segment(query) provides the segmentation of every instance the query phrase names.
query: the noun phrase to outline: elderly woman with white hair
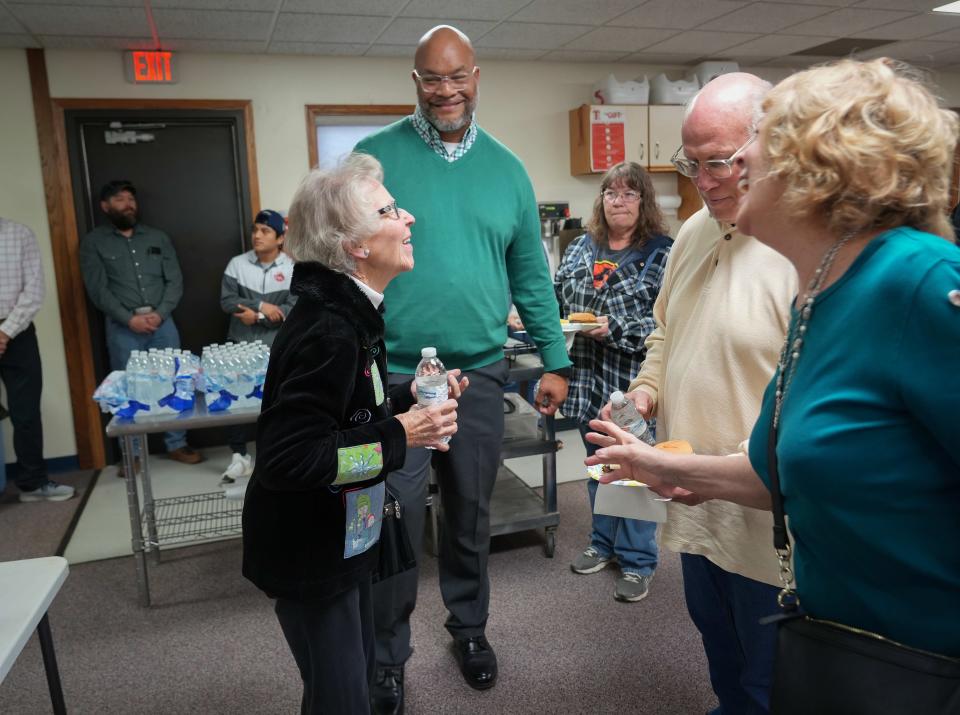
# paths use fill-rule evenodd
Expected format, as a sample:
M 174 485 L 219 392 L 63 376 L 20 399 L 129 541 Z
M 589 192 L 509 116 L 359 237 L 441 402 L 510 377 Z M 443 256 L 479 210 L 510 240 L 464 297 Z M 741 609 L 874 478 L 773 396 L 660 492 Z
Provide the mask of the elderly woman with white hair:
M 352 155 L 334 170 L 311 172 L 300 185 L 290 209 L 286 249 L 296 262 L 291 289 L 299 298 L 276 337 L 267 374 L 257 434 L 257 464 L 247 491 L 243 514 L 243 574 L 276 602 L 275 610 L 304 682 L 302 712 L 368 713 L 368 686 L 374 663 L 371 575 L 377 559 L 387 473 L 403 465 L 407 447 L 431 446 L 445 451 L 444 438 L 456 433 L 456 399 L 423 410 L 413 407 L 413 387 L 410 383 L 385 390 L 386 357 L 383 339 L 383 289 L 395 276 L 414 267 L 411 230 L 415 217 L 398 207 L 383 184 L 380 163 L 367 155 Z M 451 370 L 451 394 L 456 398 L 465 386 Z

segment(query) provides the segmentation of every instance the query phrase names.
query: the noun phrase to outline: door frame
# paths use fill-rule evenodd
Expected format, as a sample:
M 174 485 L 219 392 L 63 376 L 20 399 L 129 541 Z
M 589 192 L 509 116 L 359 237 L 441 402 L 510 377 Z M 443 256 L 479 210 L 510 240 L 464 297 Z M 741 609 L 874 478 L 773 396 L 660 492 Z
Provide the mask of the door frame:
M 79 264 L 79 242 L 73 187 L 68 157 L 65 110 L 110 109 L 120 110 L 143 109 L 229 110 L 242 111 L 247 160 L 246 165 L 251 207 L 255 215 L 260 209 L 259 182 L 257 169 L 252 100 L 126 99 L 91 98 L 50 98 L 43 50 L 26 50 L 32 88 L 56 282 L 68 376 L 68 380 L 79 466 L 83 469 L 106 467 L 100 410 L 92 399 L 96 384 L 86 309 L 86 295 Z

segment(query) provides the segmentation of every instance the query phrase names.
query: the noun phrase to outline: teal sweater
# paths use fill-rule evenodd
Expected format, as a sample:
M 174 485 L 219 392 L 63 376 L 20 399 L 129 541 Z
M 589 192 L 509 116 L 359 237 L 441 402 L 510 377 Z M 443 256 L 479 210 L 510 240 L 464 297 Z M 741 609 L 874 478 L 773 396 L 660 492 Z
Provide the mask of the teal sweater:
M 842 277 L 817 298 L 797 366 L 783 404 L 777 451 L 784 505 L 795 540 L 796 577 L 801 604 L 811 615 L 875 632 L 915 647 L 960 657 L 960 347 L 960 308 L 950 301 L 949 292 L 960 289 L 960 249 L 943 240 L 907 227 L 883 233 L 869 244 Z M 772 382 L 748 446 L 753 467 L 769 487 L 766 451 L 773 401 Z
M 406 117 L 359 142 L 355 150 L 375 156 L 384 165 L 384 184 L 400 205 L 417 219 L 412 229 L 415 268 L 394 278 L 385 291 L 386 344 L 391 372 L 413 373 L 420 359 L 420 348 L 434 345 L 447 368 L 474 369 L 502 359 L 511 295 L 527 330 L 539 348 L 547 370 L 570 365 L 559 321 L 559 312 L 540 239 L 540 224 L 532 186 L 520 159 L 482 129 L 467 154 L 451 164 L 428 148 Z

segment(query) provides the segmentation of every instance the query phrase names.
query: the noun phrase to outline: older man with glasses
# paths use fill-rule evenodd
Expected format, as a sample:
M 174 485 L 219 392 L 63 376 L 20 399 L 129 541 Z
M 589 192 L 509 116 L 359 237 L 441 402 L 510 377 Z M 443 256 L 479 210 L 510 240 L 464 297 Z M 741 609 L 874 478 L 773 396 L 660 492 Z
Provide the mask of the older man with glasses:
M 567 395 L 570 366 L 540 236 L 540 224 L 532 185 L 520 160 L 475 122 L 479 74 L 470 40 L 456 28 L 440 25 L 423 36 L 415 54 L 412 78 L 418 101 L 416 112 L 358 143 L 356 150 L 374 155 L 384 165 L 384 182 L 399 202 L 418 216 L 412 239 L 418 256 L 414 270 L 395 279 L 386 290 L 386 336 L 391 381 L 410 379 L 424 346 L 434 346 L 447 367 L 461 368 L 472 386 L 460 400 L 458 430 L 447 453 L 433 455 L 440 489 L 442 523 L 439 536 L 439 580 L 455 657 L 468 684 L 477 690 L 494 686 L 498 671 L 496 656 L 485 635 L 491 597 L 487 569 L 490 541 L 490 500 L 496 478 L 504 428 L 502 390 L 509 372 L 502 354 L 511 295 L 527 330 L 540 350 L 546 372 L 535 400 L 542 414 L 552 414 Z M 415 569 L 376 585 L 374 592 L 378 672 L 372 691 L 374 711 L 395 713 L 403 711 L 403 667 L 410 654 L 410 616 L 416 604 L 417 573 Z M 408 450 L 404 467 L 388 476 L 389 489 L 400 498 L 413 546 L 418 552 L 422 538 L 430 454 L 426 449 Z
M 657 326 L 646 342 L 647 356 L 628 394 L 645 417 L 657 417 L 657 440 L 687 439 L 699 454 L 723 455 L 740 452 L 758 415 L 763 392 L 772 375 L 789 321 L 790 304 L 797 291 L 795 274 L 786 258 L 739 231 L 734 224 L 740 200 L 735 160 L 754 139 L 754 118 L 769 85 L 751 74 L 735 73 L 720 76 L 706 85 L 688 106 L 682 126 L 683 145 L 672 158 L 677 171 L 693 180 L 705 205 L 682 226 L 672 250 L 662 288 L 653 310 Z M 711 714 L 739 715 L 767 712 L 776 630 L 773 625 L 759 625 L 759 618 L 777 612 L 778 566 L 771 543 L 772 514 L 722 501 L 695 502 L 680 495 L 669 506 L 669 516 L 662 533 L 662 544 L 681 555 L 687 610 L 701 634 L 719 706 Z M 609 417 L 609 404 L 600 414 Z

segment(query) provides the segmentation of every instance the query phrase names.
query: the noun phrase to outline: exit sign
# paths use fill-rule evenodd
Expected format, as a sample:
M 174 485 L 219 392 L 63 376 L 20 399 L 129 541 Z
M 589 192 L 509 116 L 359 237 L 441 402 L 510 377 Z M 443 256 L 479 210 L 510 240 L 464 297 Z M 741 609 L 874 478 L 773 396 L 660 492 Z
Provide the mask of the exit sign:
M 173 53 L 169 51 L 130 51 L 124 53 L 124 62 L 127 80 L 136 84 L 168 84 L 176 82 Z

